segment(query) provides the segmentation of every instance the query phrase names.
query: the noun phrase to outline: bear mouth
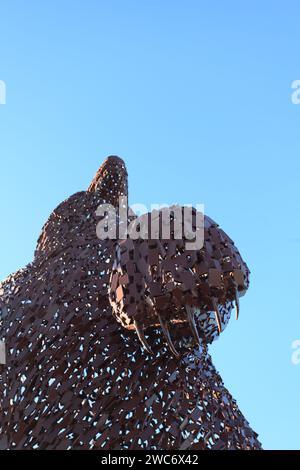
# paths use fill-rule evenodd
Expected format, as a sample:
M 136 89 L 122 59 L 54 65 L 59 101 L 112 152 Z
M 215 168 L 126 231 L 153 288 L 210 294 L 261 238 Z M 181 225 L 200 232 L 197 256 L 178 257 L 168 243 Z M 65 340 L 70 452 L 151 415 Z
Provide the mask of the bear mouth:
M 184 337 L 193 337 L 193 342 L 198 345 L 211 343 L 223 330 L 228 323 L 233 305 L 236 304 L 236 319 L 239 315 L 239 299 L 247 290 L 249 283 L 249 270 L 229 237 L 210 219 L 206 216 L 205 240 L 203 249 L 196 251 L 186 250 L 183 239 L 178 240 L 173 238 L 166 240 L 141 239 L 133 240 L 129 238 L 116 242 L 115 256 L 110 278 L 109 299 L 115 317 L 126 329 L 135 330 L 144 348 L 152 354 L 152 349 L 147 339 L 147 329 L 152 328 L 160 328 L 172 353 L 178 358 L 179 354 L 172 338 L 179 329 Z M 189 333 L 183 334 L 187 326 Z
M 190 306 L 186 306 L 176 310 L 172 309 L 162 312 L 156 312 L 155 317 L 152 310 L 151 317 L 144 314 L 132 322 L 128 322 L 128 318 L 116 315 L 117 320 L 128 330 L 136 332 L 142 345 L 150 354 L 154 354 L 152 345 L 150 345 L 149 339 L 154 331 L 162 337 L 163 337 L 173 355 L 178 358 L 182 351 L 190 350 L 196 348 L 204 348 L 219 337 L 229 323 L 234 305 L 232 301 L 227 301 L 225 305 L 218 305 L 218 316 L 215 310 L 206 310 Z

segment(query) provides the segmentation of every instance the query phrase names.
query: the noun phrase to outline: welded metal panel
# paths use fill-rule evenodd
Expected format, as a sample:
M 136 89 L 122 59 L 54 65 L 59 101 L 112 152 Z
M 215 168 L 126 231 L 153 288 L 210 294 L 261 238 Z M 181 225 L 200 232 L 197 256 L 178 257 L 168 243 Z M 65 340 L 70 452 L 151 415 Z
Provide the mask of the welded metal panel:
M 6 348 L 5 343 L 4 341 L 0 341 L 0 364 L 5 365 L 6 363 Z

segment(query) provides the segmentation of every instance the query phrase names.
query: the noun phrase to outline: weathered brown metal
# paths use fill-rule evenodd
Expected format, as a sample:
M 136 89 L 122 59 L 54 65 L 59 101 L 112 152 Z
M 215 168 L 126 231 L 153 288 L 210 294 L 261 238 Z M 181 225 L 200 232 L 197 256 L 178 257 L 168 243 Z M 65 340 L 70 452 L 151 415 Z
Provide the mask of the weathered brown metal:
M 217 305 L 222 330 L 228 322 L 234 302 L 248 287 L 249 271 L 229 237 L 209 218 L 205 217 L 205 245 L 201 251 L 187 253 L 181 240 L 131 240 L 119 241 L 98 239 L 95 232 L 97 207 L 105 202 L 116 205 L 120 195 L 127 195 L 127 174 L 124 162 L 116 157 L 110 157 L 102 166 L 87 191 L 77 193 L 61 204 L 51 215 L 40 236 L 33 262 L 8 278 L 0 284 L 0 341 L 6 342 L 5 364 L 0 364 L 0 447 L 11 449 L 257 449 L 261 447 L 256 434 L 249 426 L 213 365 L 206 347 L 219 333 L 214 311 Z M 139 338 L 135 330 L 139 324 Z

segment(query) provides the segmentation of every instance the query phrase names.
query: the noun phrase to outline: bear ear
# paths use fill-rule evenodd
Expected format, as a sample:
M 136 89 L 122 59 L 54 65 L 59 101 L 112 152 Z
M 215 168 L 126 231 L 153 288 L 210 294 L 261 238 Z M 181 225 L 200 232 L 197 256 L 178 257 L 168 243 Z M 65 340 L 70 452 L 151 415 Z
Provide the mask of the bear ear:
M 109 156 L 103 163 L 97 172 L 90 185 L 87 190 L 89 192 L 97 192 L 105 202 L 114 206 L 117 207 L 119 203 L 119 197 L 124 196 L 128 197 L 128 176 L 125 162 L 120 158 L 116 156 Z

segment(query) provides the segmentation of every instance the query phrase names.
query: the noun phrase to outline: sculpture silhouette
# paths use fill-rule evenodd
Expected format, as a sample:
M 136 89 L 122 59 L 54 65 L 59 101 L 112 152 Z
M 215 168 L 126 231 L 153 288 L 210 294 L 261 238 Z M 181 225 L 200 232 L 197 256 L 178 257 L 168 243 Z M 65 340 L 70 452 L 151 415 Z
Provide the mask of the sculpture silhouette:
M 249 270 L 229 237 L 209 218 L 205 217 L 205 240 L 203 249 L 196 252 L 185 250 L 183 241 L 172 238 L 165 240 L 99 240 L 96 235 L 96 208 L 105 202 L 117 206 L 119 197 L 128 195 L 127 174 L 124 162 L 117 157 L 109 157 L 100 168 L 87 191 L 77 193 L 58 206 L 51 215 L 39 238 L 33 262 L 8 278 L 0 284 L 0 339 L 6 350 L 5 364 L 0 365 L 0 447 L 6 449 L 259 449 L 261 445 L 216 371 L 207 350 L 207 345 L 220 334 L 228 322 L 233 305 L 248 287 Z

